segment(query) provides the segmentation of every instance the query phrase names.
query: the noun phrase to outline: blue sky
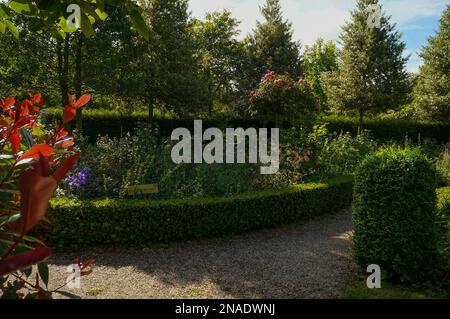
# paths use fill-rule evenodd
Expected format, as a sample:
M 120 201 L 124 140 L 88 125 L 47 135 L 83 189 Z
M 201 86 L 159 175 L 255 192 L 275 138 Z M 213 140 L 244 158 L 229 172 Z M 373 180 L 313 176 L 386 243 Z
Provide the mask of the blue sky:
M 300 40 L 303 45 L 310 45 L 320 36 L 328 40 L 337 40 L 341 25 L 349 18 L 349 11 L 355 7 L 356 0 L 281 0 L 284 14 L 293 24 L 295 40 Z M 427 44 L 427 38 L 435 33 L 439 23 L 439 19 L 450 0 L 381 0 L 380 2 L 388 14 L 392 16 L 392 20 L 403 34 L 403 39 L 407 45 L 406 54 L 412 54 L 408 66 L 408 70 L 415 73 L 421 64 L 421 60 L 417 54 L 423 45 Z M 190 8 L 194 17 L 203 18 L 205 13 L 217 10 L 230 9 L 235 17 L 241 21 L 242 36 L 248 34 L 255 26 L 257 20 L 262 20 L 258 9 L 266 0 L 190 0 Z

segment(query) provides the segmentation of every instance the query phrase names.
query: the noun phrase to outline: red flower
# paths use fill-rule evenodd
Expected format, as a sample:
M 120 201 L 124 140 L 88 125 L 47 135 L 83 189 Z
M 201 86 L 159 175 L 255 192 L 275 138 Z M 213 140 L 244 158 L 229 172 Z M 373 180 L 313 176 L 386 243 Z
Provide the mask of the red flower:
M 274 83 L 276 87 L 280 87 L 283 83 L 283 80 L 279 79 L 276 79 Z

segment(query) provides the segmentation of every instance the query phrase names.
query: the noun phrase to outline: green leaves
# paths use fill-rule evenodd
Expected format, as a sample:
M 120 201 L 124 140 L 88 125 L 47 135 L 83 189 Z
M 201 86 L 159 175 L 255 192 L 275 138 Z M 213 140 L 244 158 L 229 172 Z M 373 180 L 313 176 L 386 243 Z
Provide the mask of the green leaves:
M 66 34 L 77 30 L 77 28 L 69 27 L 66 22 L 69 16 L 67 9 L 70 4 L 71 5 L 70 1 L 55 2 L 45 1 L 38 2 L 26 0 L 14 0 L 6 4 L 0 3 L 0 32 L 4 33 L 8 29 L 18 39 L 19 33 L 17 27 L 12 23 L 14 17 L 18 15 L 26 15 L 34 32 L 48 32 L 57 38 L 64 38 Z M 98 21 L 103 21 L 107 19 L 108 15 L 104 10 L 106 4 L 114 6 L 126 6 L 129 11 L 130 17 L 136 29 L 144 38 L 148 39 L 148 29 L 141 15 L 141 8 L 130 0 L 99 0 L 95 1 L 87 0 L 81 0 L 76 2 L 80 9 L 81 24 L 81 28 L 86 37 L 94 36 L 94 23 Z
M 48 286 L 49 278 L 49 271 L 48 264 L 44 262 L 45 263 L 42 263 L 38 264 L 38 272 L 40 277 L 46 286 Z

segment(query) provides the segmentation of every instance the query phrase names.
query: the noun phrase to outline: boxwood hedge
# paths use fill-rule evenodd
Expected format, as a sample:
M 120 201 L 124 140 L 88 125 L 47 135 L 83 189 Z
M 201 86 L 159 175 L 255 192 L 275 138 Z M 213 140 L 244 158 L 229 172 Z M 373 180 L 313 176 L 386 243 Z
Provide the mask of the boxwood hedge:
M 346 177 L 319 184 L 304 184 L 280 190 L 273 190 L 256 193 L 219 198 L 204 198 L 185 200 L 175 200 L 159 201 L 139 199 L 131 200 L 108 199 L 83 201 L 60 199 L 52 200 L 48 216 L 50 221 L 47 235 L 54 246 L 76 246 L 109 244 L 136 245 L 152 242 L 167 242 L 237 234 L 253 230 L 295 223 L 350 206 L 352 198 L 352 178 Z
M 365 269 L 368 265 L 377 264 L 388 274 L 395 278 L 409 282 L 416 282 L 431 278 L 437 256 L 436 225 L 438 221 L 436 211 L 436 174 L 430 161 L 416 149 L 403 149 L 391 147 L 379 151 L 367 157 L 356 170 L 355 177 L 353 208 L 354 236 L 354 255 L 359 265 Z

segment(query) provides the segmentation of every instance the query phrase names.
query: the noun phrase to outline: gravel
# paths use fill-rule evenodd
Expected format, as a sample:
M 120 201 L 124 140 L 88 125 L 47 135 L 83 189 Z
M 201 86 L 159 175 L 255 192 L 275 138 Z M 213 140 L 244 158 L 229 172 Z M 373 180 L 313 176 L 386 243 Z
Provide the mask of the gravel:
M 341 291 L 354 276 L 356 269 L 351 257 L 351 212 L 347 210 L 336 214 L 322 217 L 298 226 L 292 226 L 274 230 L 267 230 L 235 237 L 164 245 L 154 245 L 143 248 L 92 248 L 84 251 L 80 254 L 83 259 L 96 258 L 93 274 L 81 278 L 81 289 L 67 290 L 84 298 L 330 298 L 339 298 Z M 76 254 L 56 254 L 49 260 L 51 281 L 56 286 L 64 282 L 68 275 L 67 267 Z

